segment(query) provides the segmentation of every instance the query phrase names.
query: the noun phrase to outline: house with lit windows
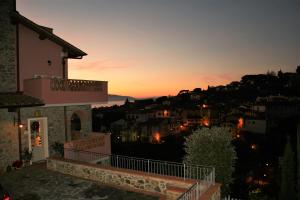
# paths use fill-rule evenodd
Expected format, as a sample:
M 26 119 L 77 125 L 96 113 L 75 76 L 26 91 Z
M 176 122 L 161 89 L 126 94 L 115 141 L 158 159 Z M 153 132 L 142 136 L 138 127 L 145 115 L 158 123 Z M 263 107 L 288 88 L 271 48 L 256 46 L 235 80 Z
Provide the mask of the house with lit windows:
M 77 80 L 68 78 L 68 59 L 81 59 L 88 54 L 56 35 L 51 28 L 37 24 L 29 19 L 21 15 L 16 9 L 16 4 L 15 0 L 1 0 L 0 7 L 0 83 L 0 167 L 1 171 L 5 170 L 7 166 L 20 159 L 23 152 L 26 150 L 32 151 L 32 158 L 33 162 L 45 159 L 54 153 L 52 146 L 57 142 L 64 143 L 84 137 L 92 132 L 91 123 L 91 103 L 102 103 L 107 101 L 107 81 Z

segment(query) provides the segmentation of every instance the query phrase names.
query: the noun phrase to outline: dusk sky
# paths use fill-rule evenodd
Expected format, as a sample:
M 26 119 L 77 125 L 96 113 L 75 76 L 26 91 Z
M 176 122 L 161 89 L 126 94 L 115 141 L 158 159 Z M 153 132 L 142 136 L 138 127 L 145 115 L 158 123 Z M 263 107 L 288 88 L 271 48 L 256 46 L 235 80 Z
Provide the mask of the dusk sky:
M 300 64 L 300 0 L 153 0 L 17 0 L 17 10 L 23 15 L 41 25 L 54 28 L 54 33 L 86 52 L 89 55 L 80 60 L 70 60 L 69 65 L 69 77 L 77 79 L 100 80 L 109 81 L 109 93 L 143 97 L 166 95 L 176 95 L 180 89 L 192 89 L 199 87 L 206 89 L 208 85 L 214 85 L 226 84 L 240 79 L 243 74 L 250 74 L 265 73 L 269 70 L 295 71 L 296 67 Z

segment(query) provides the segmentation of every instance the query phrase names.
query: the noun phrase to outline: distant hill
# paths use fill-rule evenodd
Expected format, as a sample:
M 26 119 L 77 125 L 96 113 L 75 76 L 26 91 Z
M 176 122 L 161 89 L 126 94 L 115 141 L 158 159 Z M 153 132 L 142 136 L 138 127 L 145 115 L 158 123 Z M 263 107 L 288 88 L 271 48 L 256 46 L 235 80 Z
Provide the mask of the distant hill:
M 108 97 L 108 101 L 125 101 L 128 97 L 129 101 L 133 101 L 136 99 L 134 97 L 126 96 L 111 94 L 109 94 Z

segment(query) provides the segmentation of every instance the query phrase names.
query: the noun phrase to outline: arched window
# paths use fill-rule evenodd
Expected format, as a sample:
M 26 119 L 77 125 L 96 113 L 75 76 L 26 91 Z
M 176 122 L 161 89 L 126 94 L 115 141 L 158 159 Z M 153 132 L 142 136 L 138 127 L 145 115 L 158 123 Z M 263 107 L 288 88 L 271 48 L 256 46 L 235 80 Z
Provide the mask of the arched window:
M 71 117 L 71 131 L 80 131 L 81 129 L 81 121 L 79 116 L 75 113 L 73 113 Z

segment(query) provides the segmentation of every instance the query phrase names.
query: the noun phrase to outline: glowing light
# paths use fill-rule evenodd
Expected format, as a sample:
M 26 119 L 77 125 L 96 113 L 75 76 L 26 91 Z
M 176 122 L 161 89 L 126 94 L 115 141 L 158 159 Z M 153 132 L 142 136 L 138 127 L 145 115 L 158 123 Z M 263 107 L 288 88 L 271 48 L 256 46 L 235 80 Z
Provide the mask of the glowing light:
M 207 126 L 207 128 L 210 124 L 209 120 L 207 118 L 203 118 L 205 119 L 202 119 L 202 125 Z
M 268 175 L 264 174 L 262 175 L 265 177 Z
M 243 118 L 239 118 L 238 121 L 237 127 L 238 129 L 242 129 L 242 128 L 244 124 L 244 119 Z
M 203 104 L 202 107 L 204 108 L 208 108 L 208 105 L 207 104 Z
M 253 177 L 252 176 L 248 176 L 246 179 L 246 183 L 251 183 L 253 181 Z
M 23 124 L 19 124 L 19 128 L 23 128 L 25 126 Z
M 168 115 L 168 111 L 166 110 L 165 109 L 163 113 L 164 117 L 167 117 Z
M 238 138 L 240 138 L 240 135 L 238 134 L 235 136 Z
M 257 147 L 257 145 L 255 144 L 253 144 L 249 147 L 253 150 L 255 150 Z
M 155 141 L 159 143 L 160 141 L 160 134 L 158 133 L 157 132 L 154 136 Z
M 269 164 L 267 163 L 264 165 L 269 166 Z

